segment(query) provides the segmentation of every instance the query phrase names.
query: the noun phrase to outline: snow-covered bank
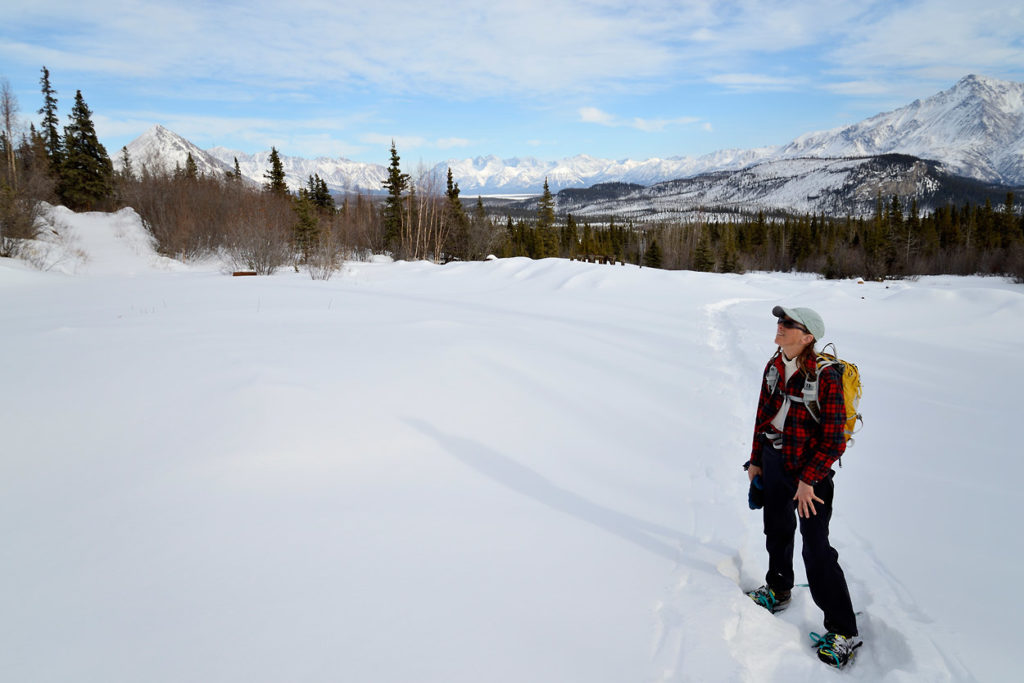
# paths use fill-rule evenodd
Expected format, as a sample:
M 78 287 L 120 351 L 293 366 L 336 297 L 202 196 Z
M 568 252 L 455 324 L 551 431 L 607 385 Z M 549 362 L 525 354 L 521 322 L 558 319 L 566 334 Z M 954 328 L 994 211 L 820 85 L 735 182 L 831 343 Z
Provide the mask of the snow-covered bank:
M 886 284 L 824 281 L 794 275 L 714 275 L 523 259 L 457 264 L 355 264 L 327 283 L 289 272 L 270 278 L 229 278 L 210 268 L 167 272 L 144 250 L 126 249 L 73 276 L 0 261 L 0 349 L 5 362 L 0 403 L 0 679 L 15 681 L 738 681 L 820 681 L 825 674 L 805 635 L 822 626 L 808 594 L 797 591 L 792 609 L 775 617 L 755 607 L 739 589 L 758 585 L 766 566 L 759 517 L 746 508 L 744 471 L 760 369 L 773 349 L 772 304 L 786 302 L 817 307 L 842 354 L 858 362 L 865 380 L 865 426 L 838 473 L 834 533 L 868 645 L 849 676 L 864 681 L 1004 680 L 1016 667 L 1004 644 L 1024 603 L 1012 586 L 1024 549 L 1014 523 L 1020 474 L 1012 398 L 1024 377 L 1024 288 L 994 278 L 937 278 Z M 69 216 L 84 253 L 109 243 L 121 217 Z

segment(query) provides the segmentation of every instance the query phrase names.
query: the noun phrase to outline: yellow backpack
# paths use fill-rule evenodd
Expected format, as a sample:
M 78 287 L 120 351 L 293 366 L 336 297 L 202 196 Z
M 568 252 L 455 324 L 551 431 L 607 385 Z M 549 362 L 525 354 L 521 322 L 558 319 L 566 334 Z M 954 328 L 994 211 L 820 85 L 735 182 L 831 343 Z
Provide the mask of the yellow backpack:
M 852 445 L 853 441 L 852 437 L 863 425 L 863 418 L 859 411 L 859 404 L 862 394 L 862 386 L 859 371 L 856 365 L 851 362 L 840 359 L 834 344 L 830 343 L 817 355 L 817 371 L 819 375 L 823 367 L 834 366 L 841 375 L 841 383 L 847 418 L 844 427 L 844 435 L 848 445 Z M 817 387 L 817 377 L 815 377 L 813 403 L 805 403 L 814 418 L 818 420 Z M 826 353 L 824 349 L 832 347 L 832 353 Z M 806 400 L 806 383 L 805 385 L 805 402 Z
M 818 402 L 818 378 L 825 367 L 835 367 L 841 378 L 841 385 L 847 417 L 844 427 L 844 436 L 848 446 L 853 444 L 852 435 L 860 430 L 857 423 L 863 426 L 863 418 L 859 411 L 859 404 L 862 394 L 862 388 L 859 371 L 856 364 L 840 359 L 834 343 L 829 343 L 817 355 L 816 372 L 813 378 L 807 376 L 800 396 L 789 395 L 791 400 L 804 404 L 813 418 L 819 422 L 820 406 Z M 773 364 L 767 379 L 769 391 L 773 393 L 779 381 L 778 372 Z M 825 352 L 831 346 L 832 353 Z

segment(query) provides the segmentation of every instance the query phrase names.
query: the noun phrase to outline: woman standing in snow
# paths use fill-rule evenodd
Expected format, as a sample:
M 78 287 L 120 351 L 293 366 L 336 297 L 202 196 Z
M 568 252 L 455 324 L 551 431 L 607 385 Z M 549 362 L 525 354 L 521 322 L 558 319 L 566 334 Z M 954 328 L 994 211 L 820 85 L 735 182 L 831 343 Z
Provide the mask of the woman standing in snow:
M 817 372 L 815 342 L 824 335 L 824 324 L 819 314 L 808 308 L 785 308 L 777 305 L 771 312 L 778 319 L 775 341 L 779 348 L 765 368 L 757 410 L 752 451 L 746 467 L 751 484 L 751 507 L 763 506 L 764 533 L 770 562 L 764 585 L 748 594 L 755 602 L 774 613 L 786 608 L 794 583 L 793 558 L 795 533 L 798 520 L 803 543 L 802 553 L 812 600 L 824 613 L 825 636 L 814 635 L 820 660 L 840 668 L 848 663 L 861 643 L 845 576 L 838 562 L 838 554 L 829 544 L 829 523 L 832 511 L 834 463 L 845 450 L 844 426 L 846 415 L 840 375 L 831 365 Z M 802 393 L 805 381 L 813 381 L 818 374 L 818 420 L 804 405 Z

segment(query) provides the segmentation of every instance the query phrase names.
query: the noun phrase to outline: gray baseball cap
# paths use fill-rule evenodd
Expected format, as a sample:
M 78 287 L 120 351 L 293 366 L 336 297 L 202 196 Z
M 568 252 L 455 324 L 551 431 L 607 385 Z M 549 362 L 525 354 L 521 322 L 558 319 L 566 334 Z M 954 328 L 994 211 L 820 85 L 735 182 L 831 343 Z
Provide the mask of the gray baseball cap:
M 814 336 L 816 340 L 820 340 L 824 336 L 825 330 L 824 324 L 820 315 L 815 311 L 809 308 L 801 307 L 789 307 L 775 306 L 772 310 L 772 315 L 778 318 L 787 317 L 802 325 Z

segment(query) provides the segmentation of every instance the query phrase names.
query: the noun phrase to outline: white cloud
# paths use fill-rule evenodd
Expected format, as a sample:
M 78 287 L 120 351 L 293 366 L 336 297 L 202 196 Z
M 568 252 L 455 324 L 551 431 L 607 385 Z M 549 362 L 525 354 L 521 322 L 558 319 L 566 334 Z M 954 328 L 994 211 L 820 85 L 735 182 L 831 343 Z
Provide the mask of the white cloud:
M 826 90 L 839 94 L 858 97 L 869 96 L 889 95 L 893 94 L 893 89 L 891 84 L 873 80 L 851 80 L 831 83 L 824 85 Z
M 695 117 L 678 117 L 676 118 L 660 118 L 654 119 L 634 118 L 630 124 L 632 127 L 645 132 L 662 132 L 666 127 L 688 125 L 699 122 L 699 119 Z
M 580 121 L 586 123 L 592 123 L 609 127 L 627 127 L 646 132 L 661 132 L 668 126 L 687 125 L 699 122 L 699 118 L 693 117 L 661 118 L 651 119 L 636 117 L 629 119 L 623 119 L 594 107 L 581 107 L 579 111 Z
M 667 76 L 676 65 L 662 21 L 643 8 L 624 9 L 613 4 L 580 0 L 523 0 L 480 8 L 480 3 L 456 0 L 438 5 L 409 0 L 358 5 L 317 0 L 296 0 L 283 5 L 275 0 L 253 0 L 244 4 L 185 0 L 172 7 L 158 1 L 79 3 L 40 0 L 5 12 L 4 21 L 10 28 L 0 30 L 0 37 L 36 33 L 27 41 L 35 52 L 25 58 L 39 62 L 46 45 L 60 44 L 61 68 L 77 70 L 74 55 L 85 69 L 121 75 L 145 74 L 160 78 L 210 78 L 252 89 L 304 91 L 320 87 L 383 88 L 391 92 L 444 94 L 454 97 L 591 90 Z M 60 16 L 59 34 L 38 29 Z M 49 52 L 51 63 L 59 55 Z
M 439 138 L 433 140 L 417 135 L 390 135 L 374 133 L 368 133 L 360 136 L 360 141 L 369 144 L 390 146 L 393 140 L 399 149 L 404 150 L 424 148 L 429 149 L 438 149 L 443 150 L 469 146 L 472 142 L 466 138 L 452 137 Z
M 901 80 L 926 80 L 951 82 L 971 72 L 999 77 L 1009 72 L 1019 74 L 1024 60 L 1024 9 L 1018 0 L 988 0 L 970 3 L 948 0 L 917 1 L 894 5 L 887 13 L 850 26 L 845 36 L 828 54 L 840 73 L 857 76 L 859 81 L 870 82 Z
M 468 146 L 472 143 L 469 139 L 454 137 L 442 138 L 436 141 L 435 146 L 440 149 L 449 149 Z
M 390 147 L 393 141 L 397 148 L 405 150 L 420 148 L 427 144 L 426 139 L 420 136 L 401 136 L 373 133 L 367 133 L 360 136 L 360 141 L 367 144 Z
M 713 82 L 731 87 L 776 87 L 771 76 L 749 75 L 750 65 L 765 63 L 765 57 L 813 47 L 823 53 L 853 36 L 866 15 L 882 27 L 885 18 L 900 11 L 889 0 L 795 2 L 779 0 L 742 0 L 730 4 L 704 0 L 659 0 L 631 5 L 601 0 L 524 0 L 481 7 L 477 1 L 455 0 L 438 5 L 411 0 L 356 5 L 325 0 L 295 0 L 284 5 L 273 0 L 253 0 L 244 4 L 183 0 L 171 6 L 157 0 L 113 1 L 88 4 L 39 0 L 5 12 L 6 29 L 0 28 L 0 53 L 67 71 L 89 71 L 156 82 L 197 82 L 198 86 L 228 98 L 300 97 L 369 89 L 467 99 L 490 96 L 547 96 L 553 93 L 650 92 L 711 75 Z M 60 16 L 59 33 L 38 29 Z M 847 53 L 833 50 L 835 60 L 847 62 Z M 924 43 L 933 26 L 916 32 Z M 728 75 L 749 73 L 743 84 Z
M 800 87 L 807 87 L 807 78 L 802 76 L 794 77 L 781 77 L 762 74 L 740 73 L 724 73 L 711 76 L 708 80 L 712 83 L 724 86 L 731 90 L 738 91 L 777 91 L 794 90 Z
M 591 107 L 583 107 L 579 109 L 580 121 L 586 123 L 595 123 L 600 125 L 611 126 L 620 125 L 614 116 L 597 108 Z

